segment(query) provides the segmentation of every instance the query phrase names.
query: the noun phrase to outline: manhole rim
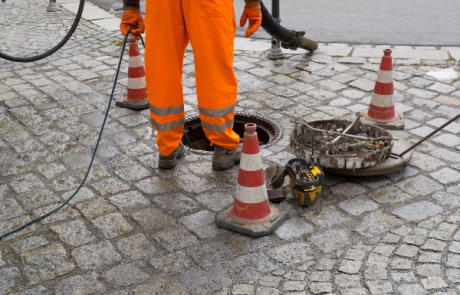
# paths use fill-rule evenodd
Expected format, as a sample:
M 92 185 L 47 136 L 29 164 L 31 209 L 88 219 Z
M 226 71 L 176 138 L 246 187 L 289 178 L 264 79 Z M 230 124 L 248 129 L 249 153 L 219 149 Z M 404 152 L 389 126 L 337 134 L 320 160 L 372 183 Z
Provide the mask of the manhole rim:
M 273 120 L 266 117 L 255 114 L 253 114 L 242 112 L 235 112 L 235 116 L 242 116 L 251 117 L 264 122 L 273 127 L 274 133 L 271 139 L 267 143 L 260 145 L 260 149 L 268 148 L 274 144 L 281 139 L 282 135 L 282 129 L 280 125 Z M 187 144 L 184 144 L 186 150 L 194 153 L 206 155 L 212 155 L 214 151 L 209 151 L 193 149 Z M 184 127 L 184 133 L 187 129 L 186 124 L 192 121 L 196 120 L 200 120 L 200 115 L 197 115 L 185 118 Z

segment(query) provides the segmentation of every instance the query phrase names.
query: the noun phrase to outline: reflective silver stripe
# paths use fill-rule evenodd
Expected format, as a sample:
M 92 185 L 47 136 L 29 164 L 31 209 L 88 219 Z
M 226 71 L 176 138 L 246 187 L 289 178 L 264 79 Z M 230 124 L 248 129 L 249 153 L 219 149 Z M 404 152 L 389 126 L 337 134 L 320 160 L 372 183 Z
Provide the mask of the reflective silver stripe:
M 152 117 L 151 119 L 151 124 L 159 131 L 168 131 L 184 125 L 185 121 L 185 118 L 171 122 L 165 123 L 160 123 L 156 122 Z
M 202 127 L 209 130 L 216 132 L 225 132 L 228 128 L 232 127 L 234 123 L 234 119 L 232 119 L 220 125 L 211 124 L 203 121 L 201 121 Z
M 151 112 L 159 116 L 164 116 L 184 112 L 184 105 L 171 107 L 163 108 L 156 107 L 150 104 L 149 107 Z
M 235 104 L 231 105 L 231 106 L 219 109 L 208 109 L 200 107 L 199 106 L 199 110 L 200 114 L 210 117 L 214 117 L 217 118 L 225 116 L 234 112 L 235 106 Z

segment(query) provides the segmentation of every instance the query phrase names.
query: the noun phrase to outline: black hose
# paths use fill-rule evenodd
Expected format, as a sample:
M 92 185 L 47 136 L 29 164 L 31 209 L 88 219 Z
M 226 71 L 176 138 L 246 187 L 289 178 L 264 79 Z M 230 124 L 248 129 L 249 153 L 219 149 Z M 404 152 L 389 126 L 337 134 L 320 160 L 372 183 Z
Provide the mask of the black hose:
M 270 35 L 281 42 L 281 45 L 283 48 L 296 50 L 298 48 L 302 48 L 309 51 L 315 51 L 318 47 L 317 42 L 311 40 L 304 37 L 305 32 L 301 31 L 298 32 L 287 29 L 282 26 L 274 19 L 265 6 L 262 0 L 260 0 L 261 9 L 262 13 L 262 28 Z
M 56 46 L 49 50 L 41 54 L 35 56 L 25 57 L 16 57 L 5 54 L 0 51 L 0 57 L 7 60 L 17 62 L 33 62 L 47 57 L 51 55 L 57 51 L 71 38 L 75 31 L 78 25 L 82 15 L 84 7 L 85 0 L 80 0 L 80 3 L 78 11 L 74 21 L 69 31 L 65 37 Z

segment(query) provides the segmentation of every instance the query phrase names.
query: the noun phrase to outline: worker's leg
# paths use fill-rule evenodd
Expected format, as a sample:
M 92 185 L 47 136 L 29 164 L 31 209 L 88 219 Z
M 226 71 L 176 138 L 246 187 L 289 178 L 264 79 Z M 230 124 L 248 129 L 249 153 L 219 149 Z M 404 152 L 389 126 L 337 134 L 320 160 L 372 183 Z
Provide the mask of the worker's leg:
M 236 26 L 232 0 L 182 0 L 187 31 L 193 48 L 196 74 L 196 85 L 200 115 L 203 128 L 208 139 L 214 144 L 227 149 L 235 149 L 239 142 L 239 137 L 233 130 L 234 111 L 237 93 L 237 82 L 233 69 L 234 39 Z
M 145 57 L 146 79 L 152 127 L 158 131 L 157 138 L 157 145 L 162 155 L 169 156 L 179 146 L 183 133 L 183 126 L 185 117 L 183 96 L 182 79 L 183 60 L 188 40 L 182 8 L 181 0 L 146 1 L 146 14 L 145 18 L 146 28 L 146 42 Z

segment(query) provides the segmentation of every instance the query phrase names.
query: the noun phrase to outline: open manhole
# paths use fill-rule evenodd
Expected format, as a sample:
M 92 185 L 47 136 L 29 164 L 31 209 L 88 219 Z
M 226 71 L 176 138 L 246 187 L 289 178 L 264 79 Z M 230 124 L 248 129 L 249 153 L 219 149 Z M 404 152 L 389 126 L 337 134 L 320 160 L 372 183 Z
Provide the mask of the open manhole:
M 234 130 L 242 139 L 245 131 L 243 126 L 247 123 L 255 123 L 257 126 L 257 130 L 260 148 L 265 148 L 272 145 L 281 138 L 282 132 L 280 126 L 272 120 L 258 115 L 236 112 L 234 119 Z M 192 117 L 186 118 L 184 126 L 184 131 L 188 137 L 193 146 L 193 149 L 190 148 L 190 145 L 185 136 L 182 138 L 182 142 L 189 151 L 204 154 L 213 154 L 213 147 L 211 147 L 210 142 L 205 135 L 201 125 L 201 121 L 199 116 L 194 116 Z

